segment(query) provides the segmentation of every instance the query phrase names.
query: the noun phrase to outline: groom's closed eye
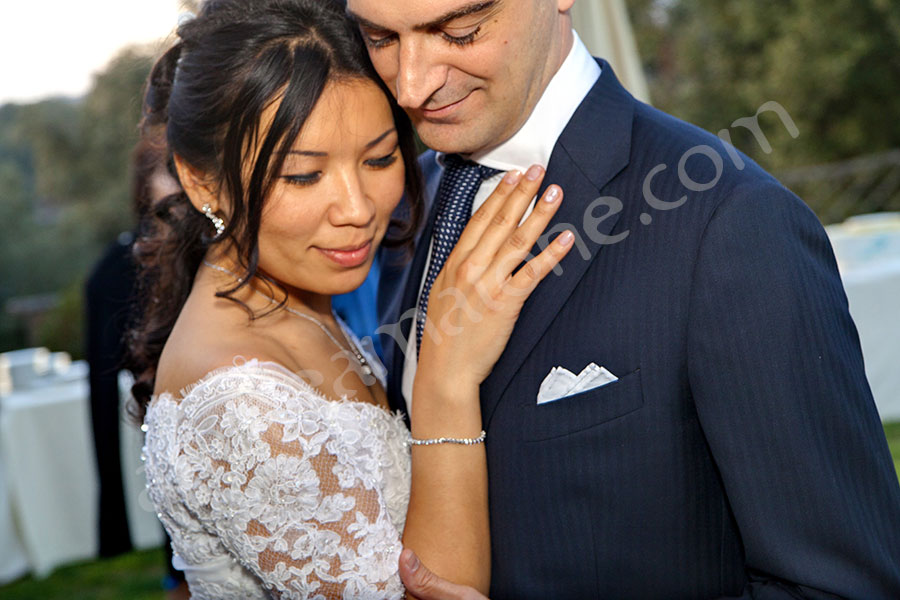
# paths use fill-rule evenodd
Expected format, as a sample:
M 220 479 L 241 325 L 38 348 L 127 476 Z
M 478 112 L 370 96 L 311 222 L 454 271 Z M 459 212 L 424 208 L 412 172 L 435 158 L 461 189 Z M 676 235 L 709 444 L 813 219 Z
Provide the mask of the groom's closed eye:
M 494 16 L 501 6 L 501 0 L 488 0 L 480 2 L 475 2 L 446 14 L 432 21 L 414 26 L 413 31 L 426 32 L 438 35 L 451 44 L 462 46 L 471 44 L 481 32 L 483 24 Z M 381 26 L 351 12 L 350 16 L 358 23 L 364 40 L 368 46 L 377 50 L 390 44 L 398 38 L 397 33 L 387 28 Z
M 386 30 L 376 29 L 361 25 L 360 30 L 367 45 L 374 48 L 380 48 L 386 46 L 396 38 L 396 34 Z
M 360 16 L 348 11 L 349 16 L 358 24 L 359 29 L 366 44 L 373 47 L 382 47 L 388 43 L 396 37 L 396 33 L 389 29 L 381 26 Z

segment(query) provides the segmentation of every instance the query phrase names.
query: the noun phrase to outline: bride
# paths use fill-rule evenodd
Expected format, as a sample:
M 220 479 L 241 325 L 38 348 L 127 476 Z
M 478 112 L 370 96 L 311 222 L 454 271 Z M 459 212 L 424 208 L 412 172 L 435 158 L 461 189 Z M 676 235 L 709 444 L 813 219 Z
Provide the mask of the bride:
M 170 168 L 182 189 L 159 202 L 146 220 L 136 249 L 143 271 L 144 319 L 132 340 L 138 378 L 134 389 L 146 430 L 145 460 L 150 496 L 172 540 L 176 566 L 184 570 L 193 598 L 401 598 L 405 592 L 397 570 L 403 546 L 410 547 L 438 576 L 487 592 L 491 575 L 484 446 L 478 387 L 504 348 L 525 298 L 572 246 L 566 233 L 534 258 L 527 255 L 559 205 L 562 194 L 554 185 L 525 220 L 521 221 L 541 180 L 511 172 L 470 222 L 432 288 L 414 390 L 415 404 L 409 431 L 401 415 L 388 412 L 379 360 L 331 312 L 331 296 L 351 291 L 364 281 L 380 244 L 411 245 L 422 208 L 412 128 L 371 67 L 355 27 L 347 21 L 340 2 L 318 0 L 209 0 L 199 15 L 179 28 L 179 40 L 154 66 L 145 97 L 145 119 L 166 122 Z

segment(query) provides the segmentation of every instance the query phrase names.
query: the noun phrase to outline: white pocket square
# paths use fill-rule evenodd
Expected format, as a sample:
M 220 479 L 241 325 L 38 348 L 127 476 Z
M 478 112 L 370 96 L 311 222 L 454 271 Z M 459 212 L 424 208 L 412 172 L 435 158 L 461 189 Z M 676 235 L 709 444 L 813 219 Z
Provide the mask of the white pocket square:
M 599 366 L 594 363 L 590 363 L 577 376 L 570 371 L 560 366 L 553 368 L 541 384 L 537 398 L 538 405 L 558 400 L 565 397 L 607 385 L 619 379 L 605 368 Z

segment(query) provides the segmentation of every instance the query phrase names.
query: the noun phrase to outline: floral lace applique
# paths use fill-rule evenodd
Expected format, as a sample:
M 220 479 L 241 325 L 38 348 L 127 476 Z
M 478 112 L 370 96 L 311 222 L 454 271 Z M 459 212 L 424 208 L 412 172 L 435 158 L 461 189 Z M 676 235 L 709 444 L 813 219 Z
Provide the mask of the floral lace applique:
M 147 411 L 145 455 L 149 492 L 183 565 L 194 598 L 264 598 L 269 594 L 283 598 L 402 598 L 404 591 L 396 571 L 409 496 L 410 472 L 407 431 L 401 417 L 368 403 L 327 399 L 295 375 L 276 364 L 253 361 L 213 372 L 185 392 L 181 402 L 166 394 L 154 399 Z

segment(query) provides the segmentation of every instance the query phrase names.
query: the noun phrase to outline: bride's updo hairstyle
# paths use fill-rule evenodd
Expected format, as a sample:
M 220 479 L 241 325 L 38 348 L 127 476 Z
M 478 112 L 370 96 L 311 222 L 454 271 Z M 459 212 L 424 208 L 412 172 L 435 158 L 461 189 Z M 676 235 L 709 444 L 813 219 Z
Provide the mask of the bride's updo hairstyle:
M 178 27 L 178 40 L 154 65 L 146 87 L 141 128 L 144 133 L 164 124 L 166 132 L 166 169 L 177 179 L 173 155 L 215 181 L 232 208 L 223 234 L 217 237 L 210 221 L 193 207 L 183 190 L 154 202 L 144 216 L 134 253 L 141 270 L 142 319 L 130 337 L 131 367 L 137 379 L 132 391 L 137 402 L 136 417 L 141 418 L 153 389 L 159 356 L 191 289 L 193 279 L 208 249 L 215 244 L 233 244 L 243 272 L 240 283 L 218 295 L 229 298 L 256 274 L 259 256 L 258 235 L 263 205 L 281 169 L 284 159 L 329 81 L 363 79 L 376 83 L 384 92 L 393 113 L 406 172 L 407 220 L 392 223 L 384 246 L 410 245 L 421 214 L 421 186 L 412 126 L 372 67 L 357 26 L 346 16 L 342 0 L 207 0 L 199 14 Z M 265 108 L 280 97 L 281 103 L 267 132 L 260 132 L 260 118 Z M 249 149 L 259 136 L 255 162 L 245 167 Z

